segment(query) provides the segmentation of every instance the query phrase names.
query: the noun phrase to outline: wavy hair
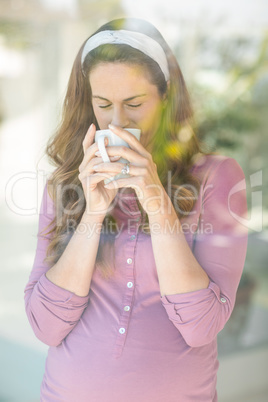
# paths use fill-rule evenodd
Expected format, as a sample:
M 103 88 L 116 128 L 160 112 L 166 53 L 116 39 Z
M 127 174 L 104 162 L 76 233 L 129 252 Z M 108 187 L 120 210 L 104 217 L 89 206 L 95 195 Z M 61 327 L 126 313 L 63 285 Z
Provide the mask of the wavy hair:
M 100 28 L 93 34 L 101 31 L 122 29 L 141 32 L 149 36 L 158 42 L 164 50 L 167 58 L 170 75 L 170 84 L 168 88 L 162 71 L 156 62 L 142 52 L 127 45 L 121 44 L 102 45 L 90 52 L 81 66 L 81 57 L 85 41 L 79 51 L 73 65 L 63 106 L 62 119 L 58 129 L 48 143 L 46 150 L 47 155 L 56 168 L 48 181 L 48 191 L 55 204 L 57 213 L 54 219 L 46 230 L 50 237 L 50 243 L 48 247 L 46 261 L 52 265 L 56 263 L 65 249 L 76 227 L 79 223 L 85 210 L 86 205 L 81 183 L 78 178 L 78 170 L 83 158 L 83 150 L 82 143 L 89 126 L 93 122 L 99 129 L 93 110 L 91 98 L 91 90 L 88 77 L 90 73 L 99 63 L 118 62 L 141 66 L 145 69 L 152 84 L 156 85 L 161 96 L 166 95 L 165 107 L 163 108 L 160 125 L 153 138 L 152 147 L 152 157 L 157 166 L 157 171 L 163 187 L 167 190 L 168 183 L 171 189 L 171 200 L 179 218 L 186 216 L 192 209 L 197 198 L 200 185 L 198 179 L 190 173 L 190 169 L 193 164 L 197 154 L 203 153 L 193 129 L 194 125 L 193 112 L 189 96 L 181 70 L 175 57 L 163 37 L 155 27 L 144 20 L 129 18 L 111 21 Z M 96 266 L 104 277 L 109 277 L 112 272 L 111 264 L 105 263 L 104 254 L 105 247 L 113 248 L 114 237 L 109 233 L 101 233 L 96 262 Z M 104 221 L 106 227 L 108 222 L 116 223 L 111 215 L 107 214 Z M 149 234 L 148 215 L 144 225 L 141 229 Z

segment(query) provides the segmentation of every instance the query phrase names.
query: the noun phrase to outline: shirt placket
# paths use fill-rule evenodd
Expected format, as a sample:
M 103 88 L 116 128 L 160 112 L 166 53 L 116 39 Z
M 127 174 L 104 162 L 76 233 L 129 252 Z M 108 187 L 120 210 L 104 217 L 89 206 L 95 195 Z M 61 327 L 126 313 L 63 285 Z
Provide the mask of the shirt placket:
M 142 216 L 135 200 L 131 200 L 129 205 L 131 208 L 133 215 L 129 219 L 127 224 L 122 234 L 124 237 L 124 251 L 125 259 L 123 268 L 125 272 L 124 295 L 122 299 L 121 312 L 117 329 L 117 335 L 115 345 L 113 351 L 113 357 L 119 358 L 123 350 L 127 336 L 132 311 L 134 303 L 134 295 L 136 283 L 135 272 L 135 254 L 138 238 L 138 229 L 142 220 Z

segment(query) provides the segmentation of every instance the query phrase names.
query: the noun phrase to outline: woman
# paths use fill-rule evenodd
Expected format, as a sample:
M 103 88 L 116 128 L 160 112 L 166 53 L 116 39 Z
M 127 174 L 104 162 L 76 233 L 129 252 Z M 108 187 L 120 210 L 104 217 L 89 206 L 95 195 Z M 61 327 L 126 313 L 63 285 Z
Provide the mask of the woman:
M 202 152 L 191 127 L 193 119 L 189 96 L 177 61 L 160 33 L 149 22 L 133 19 L 120 19 L 104 25 L 83 44 L 74 63 L 65 100 L 63 118 L 59 129 L 47 148 L 48 154 L 57 167 L 46 185 L 40 213 L 38 243 L 33 269 L 25 291 L 26 311 L 36 336 L 50 346 L 41 391 L 41 401 L 100 402 L 163 402 L 217 401 L 216 380 L 218 366 L 216 337 L 230 316 L 246 255 L 247 235 L 240 218 L 246 215 L 246 198 L 243 171 L 234 159 L 218 155 L 208 155 Z M 106 147 L 112 163 L 103 163 L 94 140 L 96 130 L 109 128 L 128 143 L 129 147 Z M 104 185 L 105 179 L 128 171 L 130 176 Z M 142 130 L 140 142 L 125 129 L 130 127 Z M 120 156 L 128 160 L 127 167 L 118 161 Z

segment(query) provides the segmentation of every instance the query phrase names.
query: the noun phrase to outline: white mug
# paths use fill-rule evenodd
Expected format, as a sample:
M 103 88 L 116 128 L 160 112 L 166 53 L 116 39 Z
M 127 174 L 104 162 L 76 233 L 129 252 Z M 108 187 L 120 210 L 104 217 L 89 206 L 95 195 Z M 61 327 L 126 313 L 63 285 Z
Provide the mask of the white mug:
M 103 162 L 110 162 L 110 160 L 106 150 L 104 142 L 106 137 L 108 139 L 108 143 L 107 146 L 125 146 L 129 148 L 129 147 L 128 143 L 118 136 L 115 133 L 108 129 L 103 129 L 105 130 L 97 130 L 95 136 L 95 140 L 98 144 L 99 151 L 103 160 Z M 127 174 L 124 174 L 120 173 L 115 176 L 109 179 L 104 180 L 104 183 L 107 184 L 111 181 L 121 178 L 125 178 L 131 176 Z M 132 134 L 140 141 L 140 137 L 141 129 L 127 128 L 125 129 Z M 129 162 L 125 159 L 121 157 L 118 161 L 118 162 L 123 163 L 127 163 Z

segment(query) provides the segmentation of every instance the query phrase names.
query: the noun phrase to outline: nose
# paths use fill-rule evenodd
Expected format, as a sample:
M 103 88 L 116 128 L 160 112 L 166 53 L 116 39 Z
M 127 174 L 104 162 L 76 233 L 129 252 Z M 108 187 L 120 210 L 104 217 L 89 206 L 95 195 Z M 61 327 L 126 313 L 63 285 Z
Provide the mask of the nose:
M 127 115 L 126 112 L 123 107 L 115 107 L 114 105 L 113 111 L 111 123 L 113 125 L 118 126 L 123 128 L 128 127 L 129 123 L 129 120 Z

